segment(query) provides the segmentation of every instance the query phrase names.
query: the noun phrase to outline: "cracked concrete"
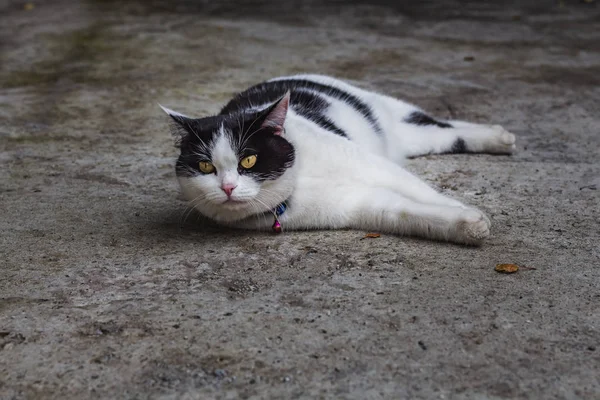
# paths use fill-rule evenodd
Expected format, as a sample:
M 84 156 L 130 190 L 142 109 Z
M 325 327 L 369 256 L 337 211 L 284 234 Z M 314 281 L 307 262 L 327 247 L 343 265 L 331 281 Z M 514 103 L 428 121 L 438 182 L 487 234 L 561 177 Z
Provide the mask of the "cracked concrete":
M 447 1 L 392 5 L 382 1 L 354 3 L 288 2 L 35 1 L 26 9 L 24 1 L 0 1 L 0 399 L 85 398 L 491 398 L 589 399 L 600 397 L 600 219 L 600 7 L 598 2 L 558 1 L 469 2 Z M 518 153 L 512 157 L 483 155 L 433 156 L 409 161 L 408 168 L 444 191 L 486 211 L 493 221 L 492 238 L 480 249 L 390 236 L 361 240 L 364 231 L 297 232 L 278 236 L 221 230 L 199 220 L 178 197 L 173 168 L 176 153 L 157 102 L 198 117 L 215 111 L 236 91 L 268 77 L 299 72 L 324 72 L 416 103 L 439 116 L 501 124 L 518 135 Z M 508 262 L 533 267 L 508 276 L 494 272 L 494 264 Z

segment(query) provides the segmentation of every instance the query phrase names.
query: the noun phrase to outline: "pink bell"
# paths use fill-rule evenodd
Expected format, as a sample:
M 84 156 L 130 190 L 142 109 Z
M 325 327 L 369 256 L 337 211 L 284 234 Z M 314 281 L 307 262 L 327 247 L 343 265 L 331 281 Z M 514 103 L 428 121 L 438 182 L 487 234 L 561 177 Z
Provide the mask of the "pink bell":
M 278 220 L 275 220 L 274 224 L 273 224 L 272 228 L 275 233 L 281 233 L 282 229 L 281 225 Z

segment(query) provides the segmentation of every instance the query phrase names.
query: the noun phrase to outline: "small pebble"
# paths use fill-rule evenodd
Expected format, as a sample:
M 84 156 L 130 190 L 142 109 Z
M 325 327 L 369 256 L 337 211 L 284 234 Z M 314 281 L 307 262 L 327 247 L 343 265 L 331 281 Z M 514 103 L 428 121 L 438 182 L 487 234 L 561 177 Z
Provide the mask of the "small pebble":
M 216 378 L 222 379 L 226 377 L 227 376 L 227 372 L 225 370 L 221 369 L 217 369 L 213 371 Z

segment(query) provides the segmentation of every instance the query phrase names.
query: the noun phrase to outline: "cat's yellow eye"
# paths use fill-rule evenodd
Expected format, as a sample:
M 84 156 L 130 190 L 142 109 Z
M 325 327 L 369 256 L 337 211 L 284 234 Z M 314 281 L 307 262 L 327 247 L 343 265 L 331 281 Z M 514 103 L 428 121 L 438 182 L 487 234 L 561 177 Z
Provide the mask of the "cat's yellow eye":
M 199 162 L 199 167 L 200 171 L 206 174 L 209 174 L 215 171 L 215 169 L 214 165 L 208 162 L 201 161 L 203 162 Z
M 251 168 L 255 165 L 257 160 L 257 156 L 255 155 L 251 155 L 244 158 L 240 161 L 240 165 L 244 168 L 247 169 Z

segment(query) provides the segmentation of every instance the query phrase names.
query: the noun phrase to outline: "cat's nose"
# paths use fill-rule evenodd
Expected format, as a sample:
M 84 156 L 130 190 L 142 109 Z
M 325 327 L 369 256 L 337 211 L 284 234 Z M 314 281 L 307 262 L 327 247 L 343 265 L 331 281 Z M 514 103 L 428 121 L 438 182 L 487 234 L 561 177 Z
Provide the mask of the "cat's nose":
M 228 197 L 231 197 L 233 190 L 238 186 L 230 185 L 223 185 L 221 188 L 225 193 Z

